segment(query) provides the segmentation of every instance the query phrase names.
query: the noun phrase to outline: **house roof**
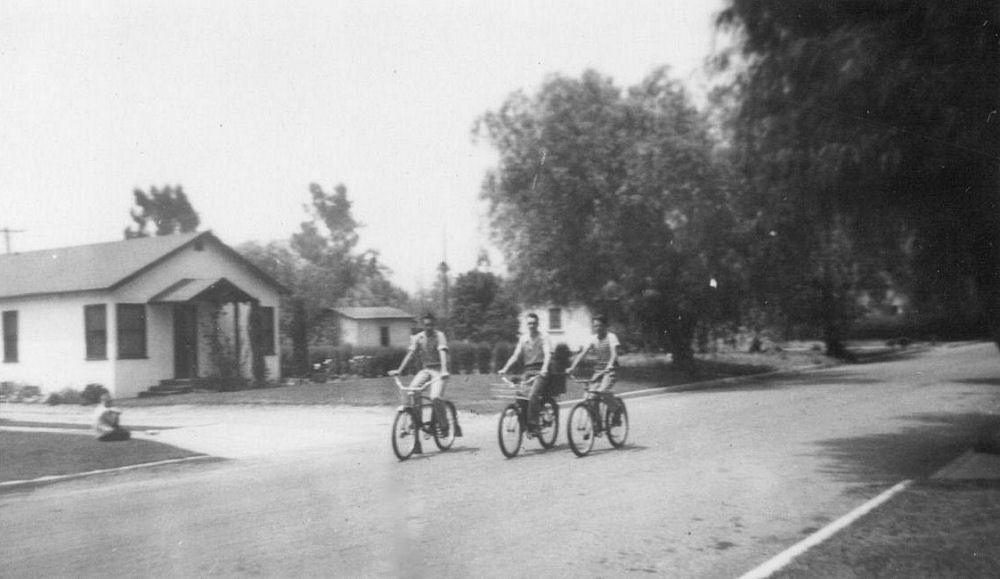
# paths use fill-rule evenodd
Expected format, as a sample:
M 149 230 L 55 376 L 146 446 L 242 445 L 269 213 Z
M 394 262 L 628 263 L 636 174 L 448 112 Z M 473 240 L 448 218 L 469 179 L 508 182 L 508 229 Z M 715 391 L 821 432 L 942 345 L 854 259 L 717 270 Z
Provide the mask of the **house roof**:
M 21 297 L 26 296 L 113 289 L 129 281 L 177 252 L 194 243 L 209 241 L 217 244 L 224 252 L 228 253 L 258 277 L 282 291 L 283 287 L 235 251 L 217 239 L 210 231 L 198 233 L 185 233 L 10 254 L 0 256 L 0 298 Z
M 367 319 L 399 319 L 414 320 L 413 315 L 400 309 L 392 307 L 342 307 L 340 308 L 332 308 L 332 311 L 345 317 L 358 320 Z

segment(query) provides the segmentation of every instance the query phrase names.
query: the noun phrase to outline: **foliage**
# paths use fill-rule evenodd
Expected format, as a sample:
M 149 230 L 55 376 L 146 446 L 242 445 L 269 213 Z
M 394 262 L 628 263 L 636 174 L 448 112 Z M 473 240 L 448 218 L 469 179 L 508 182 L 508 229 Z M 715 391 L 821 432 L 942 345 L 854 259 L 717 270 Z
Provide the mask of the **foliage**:
M 495 274 L 473 270 L 458 276 L 452 289 L 453 304 L 449 322 L 449 329 L 457 339 L 478 342 L 492 342 L 515 339 L 518 331 L 518 306 L 504 286 L 503 280 Z
M 135 206 L 130 212 L 131 218 L 135 224 L 134 228 L 128 226 L 124 231 L 125 239 L 148 237 L 147 227 L 150 222 L 155 226 L 155 236 L 168 235 L 177 232 L 185 233 L 196 231 L 200 223 L 200 218 L 188 199 L 181 186 L 172 187 L 168 185 L 161 190 L 151 186 L 148 196 L 143 190 L 137 188 L 133 191 Z
M 81 394 L 84 404 L 88 404 L 92 405 L 97 404 L 100 400 L 102 395 L 108 391 L 102 384 L 96 383 L 90 383 L 85 386 Z
M 713 143 L 704 118 L 695 110 L 681 86 L 669 78 L 666 69 L 658 69 L 624 94 L 611 80 L 589 70 L 579 79 L 556 76 L 549 78 L 533 98 L 517 91 L 496 111 L 481 116 L 474 131 L 498 149 L 500 162 L 484 181 L 482 196 L 489 204 L 494 235 L 506 254 L 513 286 L 525 303 L 584 303 L 597 310 L 623 316 L 644 325 L 644 335 L 654 345 L 669 341 L 677 359 L 689 359 L 695 326 L 707 314 L 709 280 L 724 269 L 736 244 L 730 239 L 735 223 L 727 208 L 727 191 L 723 186 Z
M 719 61 L 735 71 L 739 105 L 733 128 L 742 165 L 768 229 L 783 236 L 790 225 L 801 224 L 827 236 L 845 232 L 855 247 L 844 254 L 844 245 L 803 236 L 795 238 L 808 246 L 794 268 L 828 281 L 820 290 L 840 294 L 835 286 L 871 282 L 879 271 L 908 286 L 925 314 L 966 316 L 970 310 L 984 311 L 1000 341 L 1000 212 L 1000 166 L 995 155 L 1000 139 L 1000 42 L 1000 4 L 963 0 L 857 2 L 852 0 L 786 2 L 731 0 L 719 23 L 741 33 L 741 55 L 729 54 Z M 857 274 L 853 280 L 827 275 L 823 254 L 841 250 Z M 968 295 L 969 284 L 976 288 L 975 296 Z
M 402 306 L 408 299 L 404 292 L 388 280 L 389 270 L 378 261 L 378 253 L 374 251 L 357 252 L 358 235 L 356 229 L 361 225 L 354 220 L 346 187 L 338 184 L 333 193 L 327 193 L 316 183 L 310 186 L 311 203 L 304 207 L 310 219 L 301 223 L 300 231 L 293 234 L 288 242 L 246 243 L 236 248 L 241 254 L 264 271 L 272 275 L 291 292 L 282 298 L 281 332 L 293 342 L 293 353 L 290 360 L 286 358 L 291 376 L 303 376 L 309 373 L 309 343 L 324 338 L 327 318 L 324 314 L 329 308 L 352 305 L 363 306 Z

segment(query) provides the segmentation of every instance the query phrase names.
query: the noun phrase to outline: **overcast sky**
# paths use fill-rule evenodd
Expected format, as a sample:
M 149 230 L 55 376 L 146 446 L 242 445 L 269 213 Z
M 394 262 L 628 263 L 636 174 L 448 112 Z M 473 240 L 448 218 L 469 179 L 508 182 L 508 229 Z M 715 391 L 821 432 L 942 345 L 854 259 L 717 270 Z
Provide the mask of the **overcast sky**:
M 633 85 L 657 66 L 666 64 L 696 92 L 704 86 L 703 62 L 713 47 L 712 17 L 722 0 L 693 0 L 311 1 L 23 1 L 0 0 L 0 226 L 25 231 L 11 235 L 12 250 L 23 251 L 122 239 L 134 188 L 182 184 L 203 224 L 228 244 L 287 239 L 302 221 L 311 181 L 331 192 L 337 183 L 346 184 L 356 218 L 364 224 L 359 248 L 379 250 L 396 283 L 408 290 L 430 285 L 447 241 L 447 258 L 455 274 L 472 269 L 479 250 L 490 245 L 478 188 L 495 155 L 486 143 L 474 144 L 469 133 L 475 119 L 519 88 L 532 93 L 549 73 L 577 76 L 588 67 L 612 77 L 619 86 Z

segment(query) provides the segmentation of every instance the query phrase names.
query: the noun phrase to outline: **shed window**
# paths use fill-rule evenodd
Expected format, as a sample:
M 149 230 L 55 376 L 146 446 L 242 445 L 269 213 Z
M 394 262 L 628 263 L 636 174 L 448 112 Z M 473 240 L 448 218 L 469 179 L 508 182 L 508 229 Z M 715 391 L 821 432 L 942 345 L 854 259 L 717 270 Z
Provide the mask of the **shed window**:
M 146 313 L 144 304 L 116 304 L 117 320 L 118 359 L 130 359 L 145 358 L 147 354 L 146 333 Z
M 3 362 L 18 362 L 18 311 L 3 311 L 2 317 L 3 353 Z
M 106 307 L 103 303 L 99 305 L 90 305 L 84 306 L 86 353 L 86 359 L 91 360 L 103 360 L 107 359 L 107 322 Z
M 550 308 L 548 312 L 549 320 L 549 330 L 554 331 L 562 330 L 562 310 L 559 308 Z
M 390 344 L 390 328 L 387 326 L 380 326 L 380 345 L 383 347 L 388 347 Z

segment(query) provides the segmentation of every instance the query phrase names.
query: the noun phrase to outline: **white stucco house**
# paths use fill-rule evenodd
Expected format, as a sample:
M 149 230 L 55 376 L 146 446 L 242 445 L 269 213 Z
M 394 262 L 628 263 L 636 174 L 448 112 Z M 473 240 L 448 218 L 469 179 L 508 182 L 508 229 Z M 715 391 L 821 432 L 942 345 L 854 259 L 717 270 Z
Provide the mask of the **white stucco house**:
M 67 387 L 80 390 L 89 383 L 101 383 L 116 397 L 133 397 L 164 381 L 184 381 L 215 376 L 252 376 L 255 367 L 270 379 L 280 378 L 278 320 L 280 295 L 285 289 L 211 233 L 205 232 L 170 235 L 5 255 L 0 255 L 0 311 L 2 315 L 3 360 L 0 364 L 0 381 L 37 385 L 45 392 L 57 392 Z
M 534 313 L 539 317 L 539 330 L 548 333 L 553 345 L 566 344 L 571 351 L 575 352 L 588 344 L 592 336 L 592 323 L 593 315 L 588 307 L 578 304 L 563 306 L 548 304 L 539 306 L 523 306 L 520 324 L 520 331 L 522 335 L 527 332 L 526 319 L 527 314 Z
M 339 333 L 339 343 L 359 347 L 407 347 L 415 324 L 414 315 L 393 307 L 343 307 L 330 310 L 336 315 Z

